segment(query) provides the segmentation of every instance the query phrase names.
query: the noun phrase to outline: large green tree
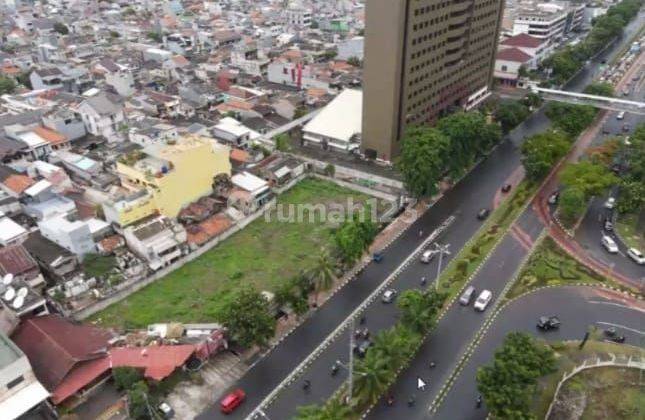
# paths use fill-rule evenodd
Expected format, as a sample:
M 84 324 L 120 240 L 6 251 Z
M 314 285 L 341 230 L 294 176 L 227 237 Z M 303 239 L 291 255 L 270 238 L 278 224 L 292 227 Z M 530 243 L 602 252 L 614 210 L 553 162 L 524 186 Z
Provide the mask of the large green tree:
M 595 95 L 609 97 L 614 97 L 614 89 L 612 84 L 607 82 L 593 82 L 585 88 L 584 92 L 591 95 Z
M 574 139 L 584 130 L 591 125 L 596 115 L 596 109 L 590 106 L 582 105 L 574 105 L 556 102 L 552 102 L 547 105 L 545 113 L 552 122 L 555 127 L 564 131 Z
M 494 113 L 495 120 L 500 124 L 504 132 L 508 132 L 514 128 L 522 122 L 529 116 L 530 112 L 527 106 L 522 103 L 522 102 L 514 100 L 507 100 L 501 102 L 497 107 Z
M 548 174 L 551 169 L 567 152 L 570 146 L 567 136 L 560 132 L 552 131 L 547 131 L 530 137 L 524 142 L 521 148 L 522 156 L 522 162 L 526 172 L 527 178 L 533 181 L 538 181 Z
M 136 420 L 145 419 L 150 419 L 151 417 L 150 410 L 152 405 L 149 400 L 148 391 L 148 385 L 143 381 L 139 381 L 133 385 L 131 389 L 127 393 L 127 400 L 129 417 Z
M 299 316 L 307 312 L 308 308 L 308 302 L 307 297 L 309 288 L 304 286 L 300 276 L 296 276 L 286 280 L 277 287 L 275 294 L 276 303 L 280 306 L 288 305 L 294 313 Z
M 567 222 L 572 222 L 581 215 L 586 206 L 587 202 L 584 192 L 575 186 L 566 188 L 562 193 L 559 202 L 559 209 L 563 218 Z
M 348 264 L 351 264 L 358 260 L 363 253 L 373 241 L 378 231 L 378 227 L 375 221 L 371 220 L 372 214 L 371 208 L 367 206 L 362 213 L 355 213 L 352 218 L 345 221 L 334 233 L 334 240 L 343 261 Z
M 492 364 L 479 368 L 477 374 L 478 387 L 492 415 L 497 418 L 510 419 L 532 419 L 533 415 L 530 411 L 530 402 L 538 378 L 554 371 L 556 365 L 553 350 L 537 341 L 528 334 L 516 332 L 510 334 L 506 337 L 502 346 L 496 351 Z
M 443 304 L 445 299 L 445 295 L 438 293 L 433 289 L 423 291 L 414 289 L 404 291 L 397 300 L 397 305 L 402 314 L 401 318 L 402 324 L 417 332 L 422 333 L 430 329 L 437 313 Z
M 428 127 L 412 126 L 407 129 L 403 139 L 402 150 L 397 165 L 403 176 L 405 184 L 409 192 L 417 197 L 430 196 L 438 192 L 437 185 L 441 178 L 446 167 L 445 160 L 450 147 L 450 139 L 437 129 Z
M 263 295 L 250 285 L 246 285 L 237 289 L 233 290 L 223 306 L 217 315 L 217 319 L 227 328 L 232 338 L 243 347 L 249 347 L 253 345 L 265 346 L 270 338 L 274 335 L 276 322 L 269 309 L 269 303 Z
M 578 163 L 570 163 L 565 166 L 560 176 L 560 181 L 564 186 L 576 188 L 584 194 L 585 200 L 593 196 L 600 195 L 610 186 L 618 183 L 619 179 L 603 165 L 593 163 L 589 161 L 582 161 Z
M 489 124 L 483 114 L 476 112 L 457 112 L 439 120 L 437 128 L 449 138 L 449 149 L 446 156 L 448 169 L 452 178 L 457 178 L 474 163 L 475 159 L 490 150 L 501 138 L 501 130 L 497 124 Z

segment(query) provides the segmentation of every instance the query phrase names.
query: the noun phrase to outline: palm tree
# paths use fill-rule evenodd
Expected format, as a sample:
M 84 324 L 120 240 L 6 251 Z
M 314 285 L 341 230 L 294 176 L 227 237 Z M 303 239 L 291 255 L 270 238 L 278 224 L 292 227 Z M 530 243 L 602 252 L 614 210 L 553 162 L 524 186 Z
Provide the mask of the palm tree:
M 401 310 L 403 314 L 402 319 L 403 324 L 411 328 L 417 332 L 423 332 L 429 329 L 434 318 L 443 303 L 444 296 L 431 289 L 427 291 L 411 290 L 404 292 L 398 300 L 397 305 Z
M 298 406 L 296 420 L 340 420 L 349 418 L 353 412 L 347 405 L 343 404 L 339 398 L 333 398 L 321 406 L 315 405 L 310 405 L 299 407 Z
M 314 286 L 315 294 L 315 302 L 318 303 L 318 294 L 322 291 L 329 290 L 333 285 L 335 279 L 334 268 L 334 264 L 327 249 L 322 249 L 320 254 L 317 259 L 315 265 L 312 269 L 310 275 Z
M 375 353 L 389 364 L 398 365 L 403 361 L 405 347 L 401 346 L 401 337 L 395 327 L 382 331 L 375 336 L 373 342 L 374 344 L 370 351 Z
M 366 356 L 358 365 L 356 369 L 356 376 L 354 380 L 354 394 L 356 401 L 359 405 L 367 405 L 376 402 L 386 389 L 388 385 L 388 381 L 392 378 L 394 365 L 391 365 L 377 353 L 368 351 Z

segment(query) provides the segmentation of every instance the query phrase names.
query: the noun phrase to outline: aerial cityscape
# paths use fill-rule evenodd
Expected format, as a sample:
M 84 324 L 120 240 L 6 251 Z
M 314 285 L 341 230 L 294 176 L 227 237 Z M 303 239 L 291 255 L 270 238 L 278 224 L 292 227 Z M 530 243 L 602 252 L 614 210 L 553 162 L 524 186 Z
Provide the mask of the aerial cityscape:
M 0 50 L 0 420 L 217 420 L 422 420 L 643 420 L 645 411 L 645 0 L 2 0 Z

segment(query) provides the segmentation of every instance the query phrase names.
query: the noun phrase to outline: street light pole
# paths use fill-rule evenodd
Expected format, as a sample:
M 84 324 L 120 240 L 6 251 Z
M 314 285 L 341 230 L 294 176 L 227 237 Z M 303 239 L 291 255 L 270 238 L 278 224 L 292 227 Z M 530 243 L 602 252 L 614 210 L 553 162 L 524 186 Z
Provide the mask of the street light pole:
M 349 371 L 348 392 L 347 403 L 350 407 L 352 403 L 353 383 L 354 356 L 354 351 L 353 353 L 355 342 L 354 334 L 355 326 L 355 320 L 353 317 L 350 325 L 349 356 L 349 361 L 348 365 L 349 365 L 348 371 Z
M 450 253 L 449 248 L 450 244 L 440 245 L 442 244 L 436 243 L 435 244 L 439 253 L 439 259 L 436 276 L 435 279 L 435 290 L 438 291 L 439 285 L 439 277 L 441 272 L 443 256 L 444 254 L 449 255 L 450 255 Z

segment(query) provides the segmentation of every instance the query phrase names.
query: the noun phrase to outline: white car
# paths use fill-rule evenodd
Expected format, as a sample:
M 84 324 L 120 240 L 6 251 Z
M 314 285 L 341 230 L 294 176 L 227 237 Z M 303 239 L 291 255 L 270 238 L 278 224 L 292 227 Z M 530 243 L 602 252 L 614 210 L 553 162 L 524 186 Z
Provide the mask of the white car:
M 609 197 L 605 203 L 604 202 L 604 207 L 607 209 L 612 209 L 614 208 L 616 203 L 616 199 L 613 197 Z
M 435 250 L 431 249 L 432 250 L 428 250 L 424 251 L 421 257 L 421 262 L 427 264 L 429 264 L 434 257 L 438 252 L 439 251 Z
M 635 262 L 640 265 L 645 265 L 645 255 L 637 249 L 635 248 L 631 248 L 627 250 L 627 255 Z
M 478 297 L 475 302 L 474 305 L 475 310 L 482 311 L 484 311 L 488 305 L 492 298 L 492 292 L 488 290 L 483 290 Z
M 614 254 L 618 253 L 619 250 L 617 245 L 613 239 L 609 236 L 605 235 L 603 235 L 601 241 L 601 243 L 609 253 Z
M 619 120 L 623 120 L 625 116 L 625 112 L 623 111 L 618 113 L 616 119 Z
M 397 292 L 397 291 L 393 289 L 389 289 L 385 291 L 382 297 L 382 302 L 385 303 L 391 303 L 395 299 Z

